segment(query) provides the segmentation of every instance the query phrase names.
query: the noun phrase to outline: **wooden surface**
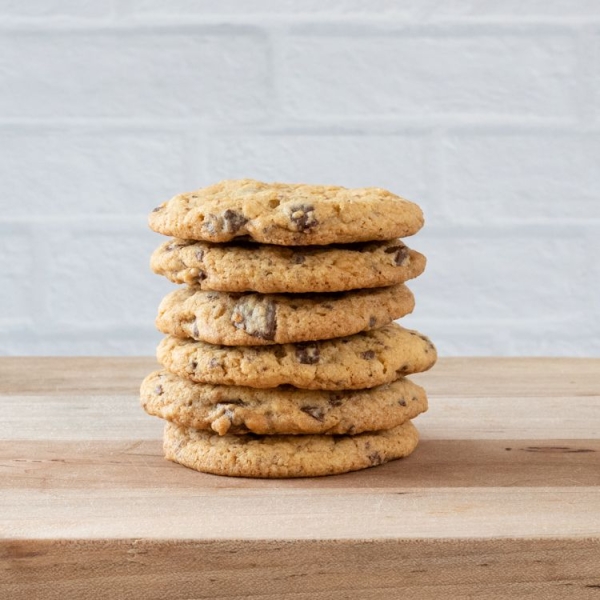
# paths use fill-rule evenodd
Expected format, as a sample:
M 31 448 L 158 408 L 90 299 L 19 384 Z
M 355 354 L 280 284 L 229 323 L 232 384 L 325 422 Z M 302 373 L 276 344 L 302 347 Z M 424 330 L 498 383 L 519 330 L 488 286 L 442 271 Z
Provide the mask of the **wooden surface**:
M 161 450 L 161 422 L 144 414 L 138 405 L 137 390 L 142 377 L 155 367 L 152 358 L 119 359 L 1 358 L 0 367 L 0 598 L 296 598 L 600 598 L 600 359 L 442 359 L 433 371 L 413 378 L 428 389 L 431 409 L 416 421 L 423 438 L 414 456 L 366 471 L 327 478 L 271 481 L 224 478 L 200 474 L 163 460 Z

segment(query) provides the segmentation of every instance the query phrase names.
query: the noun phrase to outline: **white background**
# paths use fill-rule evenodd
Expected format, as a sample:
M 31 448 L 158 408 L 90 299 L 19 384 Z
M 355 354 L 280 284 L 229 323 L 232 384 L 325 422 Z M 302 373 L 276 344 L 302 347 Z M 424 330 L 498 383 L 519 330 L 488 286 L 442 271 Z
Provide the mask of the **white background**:
M 261 179 L 385 187 L 422 205 L 426 215 L 426 229 L 407 242 L 430 258 L 426 274 L 411 286 L 417 297 L 416 312 L 405 322 L 431 336 L 444 355 L 600 355 L 600 2 L 593 0 L 515 0 L 497 1 L 287 0 L 114 0 L 0 0 L 0 354 L 152 354 L 159 337 L 153 326 L 156 306 L 172 285 L 148 271 L 148 257 L 161 238 L 146 229 L 146 213 L 169 196 L 225 178 L 253 177 Z

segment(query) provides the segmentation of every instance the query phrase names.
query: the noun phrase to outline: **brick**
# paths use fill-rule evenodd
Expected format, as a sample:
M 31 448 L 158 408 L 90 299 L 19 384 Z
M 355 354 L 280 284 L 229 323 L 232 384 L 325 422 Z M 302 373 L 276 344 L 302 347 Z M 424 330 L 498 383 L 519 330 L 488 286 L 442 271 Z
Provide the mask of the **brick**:
M 408 243 L 428 257 L 428 264 L 424 275 L 408 284 L 415 294 L 416 300 L 415 317 L 457 320 L 488 320 L 497 322 L 499 328 L 508 319 L 510 328 L 514 322 L 536 323 L 543 333 L 543 320 L 585 319 L 589 315 L 590 305 L 588 297 L 580 291 L 590 285 L 586 269 L 589 261 L 585 241 L 578 231 L 543 229 L 538 230 L 502 228 L 489 229 L 469 227 L 443 231 L 430 226 Z
M 1 134 L 3 143 L 0 147 L 0 179 L 3 183 L 2 214 L 6 215 L 117 214 L 146 214 L 157 204 L 184 189 L 184 143 L 180 135 L 164 133 L 98 131 L 85 133 L 54 129 L 45 131 L 35 130 L 16 131 L 12 129 Z
M 83 329 L 98 329 L 106 325 L 127 327 L 131 324 L 145 327 L 152 331 L 158 305 L 162 297 L 173 288 L 166 280 L 152 273 L 148 265 L 151 252 L 161 241 L 160 237 L 145 229 L 145 223 L 140 222 L 138 227 L 80 226 L 73 225 L 64 231 L 50 236 L 48 250 L 52 258 L 48 274 L 49 312 L 55 325 L 79 326 Z
M 113 0 L 0 0 L 0 18 L 4 17 L 37 18 L 53 18 L 74 17 L 95 18 L 110 15 L 113 9 Z
M 256 134 L 243 136 L 217 136 L 211 142 L 208 172 L 214 180 L 230 178 L 250 177 L 267 181 L 292 181 L 342 185 L 349 187 L 375 186 L 387 188 L 422 205 L 427 214 L 434 214 L 439 209 L 429 173 L 429 143 L 427 138 L 421 134 L 389 135 L 322 135 L 300 134 L 262 135 Z
M 0 230 L 0 307 L 2 308 L 0 316 L 0 332 L 9 330 L 14 325 L 14 321 L 20 321 L 29 322 L 35 313 L 36 301 L 34 294 L 34 289 L 36 277 L 34 255 L 29 233 L 21 228 L 13 232 L 9 226 L 3 225 Z M 0 353 L 2 353 L 4 342 L 0 346 Z
M 557 133 L 456 135 L 444 143 L 446 192 L 449 208 L 456 219 L 476 220 L 489 223 L 493 219 L 537 220 L 552 219 L 586 219 L 590 217 L 600 217 L 600 202 L 597 195 L 600 185 L 600 170 L 597 165 L 600 154 L 600 135 L 581 135 Z
M 574 93 L 576 64 L 574 42 L 570 37 L 558 35 L 504 34 L 474 33 L 470 35 L 441 35 L 434 37 L 405 33 L 370 35 L 321 35 L 291 36 L 283 51 L 283 79 L 281 87 L 287 111 L 297 117 L 432 115 L 480 115 L 554 117 L 571 116 L 575 103 Z
M 156 117 L 173 118 L 206 115 L 231 121 L 253 119 L 262 116 L 268 96 L 266 46 L 261 36 L 232 32 L 215 35 L 209 32 L 175 33 L 170 31 L 140 32 L 127 30 L 115 32 L 94 31 L 53 33 L 14 33 L 0 38 L 0 118 L 13 117 Z

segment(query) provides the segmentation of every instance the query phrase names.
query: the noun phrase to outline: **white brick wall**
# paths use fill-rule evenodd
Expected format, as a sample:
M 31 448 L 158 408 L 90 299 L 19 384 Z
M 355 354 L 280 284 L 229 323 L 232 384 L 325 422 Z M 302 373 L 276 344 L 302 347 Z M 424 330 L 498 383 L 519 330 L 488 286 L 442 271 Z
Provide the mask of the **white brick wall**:
M 149 272 L 148 258 L 160 239 L 145 228 L 146 213 L 169 195 L 229 177 L 383 186 L 422 204 L 428 226 L 409 243 L 429 256 L 428 272 L 411 285 L 417 295 L 417 309 L 405 322 L 432 336 L 443 354 L 600 355 L 600 3 L 595 0 L 510 0 L 503 2 L 416 0 L 251 0 L 103 0 L 95 2 L 67 0 L 0 1 L 0 354 L 152 354 L 159 336 L 152 326 L 157 303 L 172 285 Z

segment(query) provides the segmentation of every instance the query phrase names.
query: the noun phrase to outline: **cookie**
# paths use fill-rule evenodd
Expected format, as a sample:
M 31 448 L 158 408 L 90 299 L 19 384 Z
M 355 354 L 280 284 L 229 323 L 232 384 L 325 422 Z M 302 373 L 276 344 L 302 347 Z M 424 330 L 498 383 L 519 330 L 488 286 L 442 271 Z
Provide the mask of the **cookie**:
M 393 429 L 374 433 L 365 433 L 353 436 L 322 436 L 314 435 L 292 436 L 242 436 L 228 435 L 221 437 L 212 433 L 186 428 L 170 423 L 165 425 L 163 449 L 167 459 L 198 471 L 220 475 L 265 478 L 283 478 L 333 475 L 379 465 L 411 454 L 418 444 L 418 431 L 409 421 Z
M 380 327 L 411 312 L 414 307 L 414 296 L 403 283 L 392 287 L 327 294 L 283 295 L 241 294 L 180 288 L 168 294 L 162 301 L 159 307 L 156 325 L 161 332 L 226 346 L 285 344 L 341 337 Z
M 252 433 L 257 434 L 349 434 L 393 428 L 427 410 L 427 397 L 422 387 L 402 377 L 391 383 L 365 390 L 326 391 L 302 390 L 288 386 L 265 389 L 236 386 L 198 384 L 165 371 L 156 371 L 145 378 L 140 389 L 140 399 L 142 406 L 147 413 L 187 427 L 203 430 L 212 430 L 220 435 Z
M 389 239 L 413 235 L 424 225 L 423 214 L 417 205 L 380 188 L 347 189 L 343 187 L 299 184 L 265 183 L 249 179 L 237 180 L 226 180 L 196 191 L 178 195 L 154 209 L 149 218 L 149 226 L 156 232 L 179 238 L 215 242 L 226 242 L 241 236 L 247 236 L 261 243 L 284 245 L 319 245 Z
M 197 382 L 221 385 L 238 385 L 259 388 L 271 388 L 286 384 L 305 389 L 343 390 L 369 388 L 396 380 L 400 376 L 424 371 L 432 367 L 437 357 L 435 348 L 429 339 L 419 333 L 393 323 L 381 328 L 356 334 L 352 336 L 322 341 L 266 346 L 221 346 L 170 336 L 162 340 L 157 349 L 157 360 L 171 372 Z
M 165 276 L 175 283 L 183 283 L 202 289 L 235 292 L 255 291 L 263 293 L 296 293 L 344 291 L 354 289 L 390 286 L 417 277 L 424 271 L 426 260 L 423 255 L 405 246 L 400 240 L 322 247 L 288 247 L 239 242 L 220 244 L 173 239 L 162 244 L 152 255 L 151 267 L 155 273 Z

